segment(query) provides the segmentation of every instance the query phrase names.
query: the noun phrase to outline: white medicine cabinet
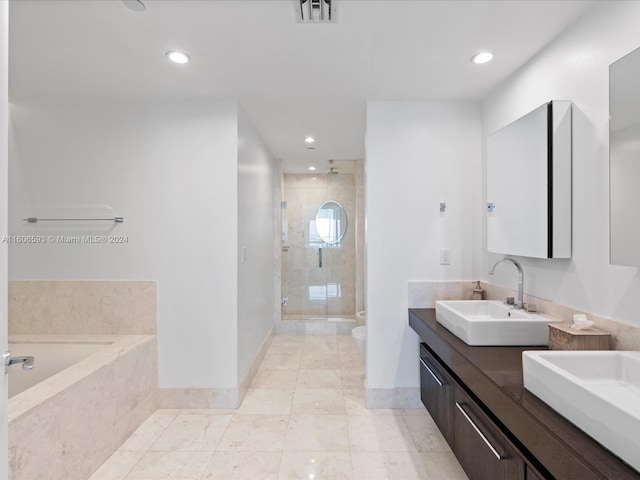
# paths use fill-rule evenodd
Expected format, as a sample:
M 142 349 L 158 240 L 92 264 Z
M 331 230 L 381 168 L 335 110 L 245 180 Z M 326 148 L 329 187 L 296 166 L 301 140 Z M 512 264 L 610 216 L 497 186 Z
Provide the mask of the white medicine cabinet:
M 572 144 L 572 105 L 570 101 L 554 101 L 546 103 L 487 137 L 487 248 L 488 252 L 538 258 L 571 258 Z

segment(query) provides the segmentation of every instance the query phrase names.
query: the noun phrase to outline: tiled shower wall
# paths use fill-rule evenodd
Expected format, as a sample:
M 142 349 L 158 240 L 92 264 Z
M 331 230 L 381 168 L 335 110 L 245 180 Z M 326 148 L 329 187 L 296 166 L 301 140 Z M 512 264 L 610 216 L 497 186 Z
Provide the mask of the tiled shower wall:
M 289 250 L 282 252 L 282 295 L 288 297 L 288 304 L 283 307 L 283 317 L 308 315 L 315 316 L 353 316 L 355 312 L 356 296 L 356 233 L 357 229 L 355 176 L 350 173 L 341 173 L 337 175 L 315 174 L 284 174 L 284 197 L 287 203 L 286 212 L 283 213 L 288 234 L 286 241 Z M 345 236 L 338 247 L 324 246 L 323 251 L 323 270 L 318 269 L 318 246 L 307 246 L 306 239 L 309 221 L 314 218 L 317 210 L 321 204 L 328 200 L 335 200 L 343 206 L 347 214 L 348 224 Z M 326 301 L 323 295 L 326 290 Z

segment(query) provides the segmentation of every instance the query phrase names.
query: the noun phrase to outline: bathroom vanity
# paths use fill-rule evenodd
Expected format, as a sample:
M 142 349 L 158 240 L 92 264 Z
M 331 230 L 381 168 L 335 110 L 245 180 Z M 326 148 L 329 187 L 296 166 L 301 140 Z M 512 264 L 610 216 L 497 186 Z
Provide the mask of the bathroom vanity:
M 539 479 L 582 480 L 609 479 L 621 480 L 640 479 L 640 473 L 631 468 L 524 388 L 522 370 L 522 351 L 547 349 L 543 347 L 471 347 L 436 322 L 435 309 L 409 309 L 409 324 L 420 336 L 420 372 L 422 400 L 467 474 L 471 480 L 535 480 Z

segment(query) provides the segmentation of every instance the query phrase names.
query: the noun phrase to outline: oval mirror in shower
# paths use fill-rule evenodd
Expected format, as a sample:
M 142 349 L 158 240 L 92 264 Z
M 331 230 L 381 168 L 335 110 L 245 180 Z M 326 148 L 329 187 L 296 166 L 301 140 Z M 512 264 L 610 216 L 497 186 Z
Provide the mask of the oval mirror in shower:
M 318 209 L 316 216 L 316 229 L 322 241 L 328 244 L 335 244 L 341 241 L 346 232 L 347 226 L 347 215 L 345 210 L 341 204 L 336 201 L 330 200 L 323 203 Z

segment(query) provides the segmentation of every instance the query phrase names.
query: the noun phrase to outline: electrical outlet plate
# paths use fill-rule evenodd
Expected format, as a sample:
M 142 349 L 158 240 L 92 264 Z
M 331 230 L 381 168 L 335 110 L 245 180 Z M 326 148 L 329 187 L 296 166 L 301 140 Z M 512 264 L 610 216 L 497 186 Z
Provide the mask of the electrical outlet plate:
M 443 265 L 450 265 L 450 250 L 445 248 L 441 248 L 443 249 L 440 249 L 440 264 Z

